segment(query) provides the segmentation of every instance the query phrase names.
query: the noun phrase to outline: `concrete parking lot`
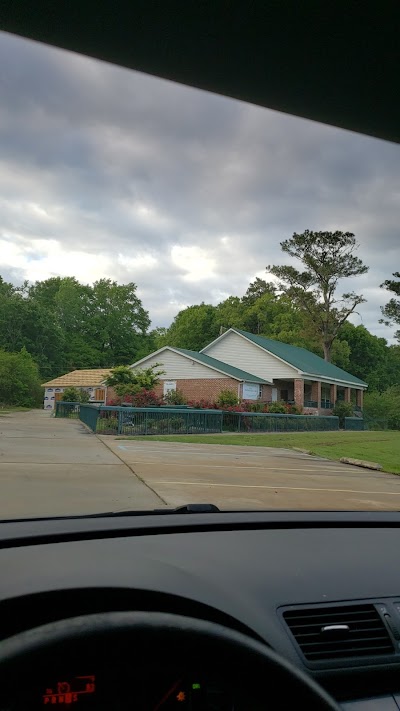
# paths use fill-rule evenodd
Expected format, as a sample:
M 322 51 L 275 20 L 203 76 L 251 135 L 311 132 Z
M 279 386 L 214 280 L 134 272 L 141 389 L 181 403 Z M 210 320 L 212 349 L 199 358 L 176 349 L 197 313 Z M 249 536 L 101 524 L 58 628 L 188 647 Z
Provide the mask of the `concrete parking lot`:
M 120 440 L 103 436 L 107 446 L 114 452 L 148 485 L 169 505 L 177 506 L 189 502 L 196 503 L 213 503 L 223 509 L 308 509 L 373 510 L 400 509 L 400 477 L 345 465 L 285 449 L 271 448 L 161 442 Z
M 133 474 L 131 469 L 126 465 L 78 421 L 52 418 L 46 411 L 32 411 L 0 416 L 0 519 L 84 514 L 124 509 L 161 507 L 164 503 L 150 489 Z
M 347 466 L 284 449 L 168 442 L 119 440 L 110 436 L 96 436 L 77 420 L 54 419 L 42 410 L 0 416 L 0 519 L 68 515 L 177 506 L 189 502 L 211 502 L 223 509 L 344 509 L 400 510 L 400 477 Z

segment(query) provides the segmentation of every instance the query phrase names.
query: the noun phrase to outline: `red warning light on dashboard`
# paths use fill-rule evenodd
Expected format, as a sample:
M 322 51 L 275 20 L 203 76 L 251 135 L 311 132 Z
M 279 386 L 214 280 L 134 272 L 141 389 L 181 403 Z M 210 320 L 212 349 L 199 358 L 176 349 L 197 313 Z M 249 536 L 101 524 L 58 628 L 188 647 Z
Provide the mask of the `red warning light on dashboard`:
M 87 676 L 77 676 L 68 681 L 59 681 L 52 687 L 47 688 L 43 696 L 43 705 L 49 705 L 60 704 L 69 705 L 78 702 L 81 696 L 87 694 L 91 694 L 95 692 L 95 683 L 96 679 L 95 675 L 89 675 Z

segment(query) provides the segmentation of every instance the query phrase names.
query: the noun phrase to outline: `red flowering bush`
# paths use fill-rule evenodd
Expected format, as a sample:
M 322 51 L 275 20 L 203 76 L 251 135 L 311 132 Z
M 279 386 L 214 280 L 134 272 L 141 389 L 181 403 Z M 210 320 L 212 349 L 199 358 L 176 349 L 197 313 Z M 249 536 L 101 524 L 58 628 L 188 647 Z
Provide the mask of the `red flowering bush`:
M 152 390 L 148 390 L 143 388 L 137 392 L 138 393 L 127 395 L 108 401 L 107 406 L 114 406 L 129 405 L 133 407 L 152 407 L 159 406 L 163 403 L 162 399 Z
M 143 388 L 139 391 L 133 395 L 129 396 L 130 401 L 133 407 L 151 407 L 160 406 L 162 403 L 162 399 L 152 390 L 147 390 Z
M 209 400 L 203 399 L 199 399 L 201 400 L 192 400 L 187 403 L 190 407 L 192 407 L 196 409 L 218 409 L 215 402 Z
M 239 405 L 231 406 L 227 406 L 222 409 L 227 412 L 246 412 L 248 411 L 246 408 L 244 404 L 237 404 Z

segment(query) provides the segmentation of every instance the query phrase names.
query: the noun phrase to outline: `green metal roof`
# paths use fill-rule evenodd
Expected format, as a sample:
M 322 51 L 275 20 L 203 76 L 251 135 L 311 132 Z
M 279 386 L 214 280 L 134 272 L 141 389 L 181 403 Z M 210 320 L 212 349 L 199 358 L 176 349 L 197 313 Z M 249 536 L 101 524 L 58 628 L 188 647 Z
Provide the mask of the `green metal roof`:
M 235 328 L 230 329 L 244 336 L 259 346 L 275 355 L 301 371 L 305 374 L 310 375 L 315 375 L 324 378 L 332 379 L 364 386 L 367 386 L 367 383 L 336 366 L 326 361 L 317 355 L 303 348 L 291 345 L 275 340 L 270 339 L 247 332 Z
M 174 350 L 190 357 L 204 364 L 220 371 L 238 380 L 262 384 L 271 384 L 271 382 L 256 376 L 218 360 L 203 353 L 180 348 L 170 347 Z

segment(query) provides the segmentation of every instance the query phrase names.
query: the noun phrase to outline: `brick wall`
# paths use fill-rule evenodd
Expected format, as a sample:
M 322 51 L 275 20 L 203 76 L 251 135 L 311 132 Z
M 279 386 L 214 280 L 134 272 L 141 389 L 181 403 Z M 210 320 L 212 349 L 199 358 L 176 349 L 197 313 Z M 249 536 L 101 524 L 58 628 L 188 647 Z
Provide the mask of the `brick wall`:
M 321 382 L 319 381 L 314 381 L 313 383 L 312 381 L 311 396 L 311 400 L 317 402 L 320 406 L 321 400 Z
M 107 407 L 112 401 L 114 401 L 118 400 L 118 397 L 114 390 L 111 386 L 109 386 L 107 387 L 106 398 L 106 403 Z
M 231 378 L 222 378 L 200 379 L 176 379 L 176 388 L 183 393 L 187 400 L 198 400 L 203 399 L 213 401 L 217 399 L 221 391 L 227 389 L 231 390 L 237 394 L 239 382 Z M 107 404 L 114 400 L 118 399 L 113 388 L 108 387 L 107 394 Z M 163 397 L 163 380 L 153 389 L 157 396 Z
M 262 388 L 262 394 L 261 401 L 266 402 L 270 402 L 272 399 L 272 386 L 268 385 L 263 385 Z
M 304 381 L 301 379 L 294 379 L 294 397 L 295 403 L 298 407 L 303 408 L 304 402 Z
M 237 394 L 239 382 L 231 378 L 222 378 L 212 379 L 182 379 L 176 380 L 176 388 L 181 391 L 188 400 L 198 400 L 203 399 L 212 401 L 216 400 L 221 391 L 226 389 L 231 390 Z M 156 393 L 162 396 L 163 392 L 163 382 L 157 386 Z

